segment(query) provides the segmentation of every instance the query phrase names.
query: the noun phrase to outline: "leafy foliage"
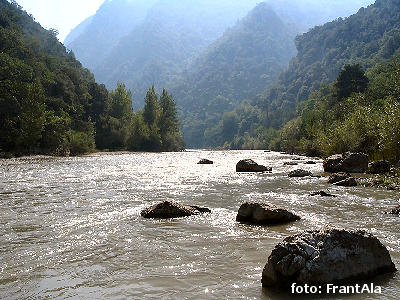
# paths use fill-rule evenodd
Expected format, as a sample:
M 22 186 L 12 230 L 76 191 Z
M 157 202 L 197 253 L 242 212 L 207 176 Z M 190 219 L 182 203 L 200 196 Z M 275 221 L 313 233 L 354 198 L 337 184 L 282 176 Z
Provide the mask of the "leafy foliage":
M 345 89 L 349 94 L 346 98 L 336 92 L 338 84 L 343 78 L 343 73 L 351 69 L 358 69 L 358 66 L 347 66 L 340 74 L 334 83 L 311 95 L 308 101 L 302 105 L 301 113 L 299 117 L 287 123 L 280 132 L 280 147 L 286 151 L 301 152 L 311 155 L 322 155 L 326 156 L 336 153 L 342 153 L 348 151 L 368 153 L 372 158 L 379 159 L 383 158 L 396 163 L 400 160 L 400 95 L 398 87 L 400 80 L 400 58 L 396 57 L 388 64 L 381 64 L 367 71 L 369 83 L 361 93 L 357 85 L 351 90 Z
M 100 149 L 125 149 L 134 142 L 140 150 L 165 150 L 170 151 L 183 149 L 183 144 L 178 126 L 175 103 L 165 90 L 163 103 L 165 111 L 157 106 L 153 108 L 155 116 L 152 124 L 145 123 L 141 111 L 135 115 L 132 110 L 132 99 L 131 94 L 122 83 L 118 83 L 116 89 L 109 93 L 105 87 L 96 83 L 93 75 L 76 60 L 73 53 L 68 51 L 57 39 L 54 30 L 45 30 L 37 23 L 13 1 L 0 0 L 0 152 L 17 155 L 30 154 L 77 155 L 93 151 L 96 147 Z M 154 93 L 156 105 L 159 99 Z M 156 139 L 156 143 L 148 142 Z M 141 133 L 136 137 L 135 132 Z
M 108 94 L 99 97 L 91 91 L 102 88 L 94 82 L 93 75 L 87 70 L 82 68 L 80 63 L 76 61 L 72 52 L 67 52 L 65 48 L 57 39 L 53 30 L 45 30 L 37 23 L 14 2 L 0 0 L 0 138 L 0 150 L 16 154 L 46 153 L 55 154 L 81 154 L 94 149 L 94 141 L 95 137 L 94 122 L 103 111 L 95 111 L 91 108 L 101 107 L 101 103 L 106 101 Z
M 361 8 L 358 13 L 344 19 L 340 18 L 334 21 L 318 27 L 296 38 L 296 42 L 298 53 L 297 57 L 292 61 L 288 70 L 281 74 L 278 81 L 266 91 L 265 101 L 270 113 L 267 121 L 268 125 L 276 128 L 295 116 L 297 104 L 307 99 L 312 92 L 317 90 L 325 83 L 329 83 L 335 80 L 338 74 L 346 64 L 358 64 L 365 68 L 373 67 L 377 62 L 387 62 L 396 52 L 400 47 L 400 24 L 399 20 L 400 10 L 399 0 L 377 0 L 376 3 L 366 8 Z
M 377 0 L 375 4 L 368 7 L 360 9 L 358 13 L 345 19 L 340 18 L 322 26 L 316 27 L 307 33 L 296 38 L 298 53 L 297 57 L 292 60 L 287 71 L 283 72 L 275 83 L 268 88 L 264 95 L 255 97 L 246 103 L 246 113 L 239 115 L 239 123 L 246 122 L 250 119 L 252 124 L 251 129 L 244 133 L 237 130 L 234 140 L 239 140 L 249 135 L 264 147 L 271 147 L 277 149 L 282 147 L 288 151 L 300 151 L 312 154 L 330 153 L 334 150 L 322 150 L 315 141 L 325 139 L 328 143 L 331 137 L 327 137 L 326 132 L 317 128 L 335 121 L 339 122 L 340 108 L 346 107 L 344 103 L 337 107 L 335 105 L 347 99 L 354 91 L 364 93 L 368 84 L 368 93 L 377 99 L 385 98 L 388 92 L 392 92 L 395 87 L 388 84 L 383 71 L 375 76 L 373 81 L 368 83 L 367 77 L 371 80 L 371 76 L 364 77 L 363 68 L 370 68 L 380 63 L 384 64 L 389 62 L 391 58 L 399 52 L 400 46 L 400 9 L 399 0 Z M 302 111 L 316 101 L 322 107 L 301 115 L 302 120 L 322 120 L 322 123 L 314 122 L 306 123 L 303 128 L 299 124 L 305 124 L 296 119 Z M 358 111 L 359 117 L 354 116 L 352 122 L 362 122 L 363 111 Z M 329 115 L 333 115 L 335 119 L 328 119 L 321 111 Z M 280 133 L 282 136 L 277 135 L 277 130 L 287 123 Z M 327 85 L 337 79 L 336 83 L 327 89 Z M 253 117 L 254 111 L 259 111 L 257 119 Z M 333 112 L 323 107 L 336 107 Z M 324 102 L 316 100 L 321 98 L 327 98 Z M 348 123 L 348 128 L 357 125 Z M 309 132 L 306 139 L 304 131 Z M 338 126 L 345 130 L 340 122 Z M 299 126 L 303 129 L 298 132 Z M 379 72 L 379 68 L 374 71 Z

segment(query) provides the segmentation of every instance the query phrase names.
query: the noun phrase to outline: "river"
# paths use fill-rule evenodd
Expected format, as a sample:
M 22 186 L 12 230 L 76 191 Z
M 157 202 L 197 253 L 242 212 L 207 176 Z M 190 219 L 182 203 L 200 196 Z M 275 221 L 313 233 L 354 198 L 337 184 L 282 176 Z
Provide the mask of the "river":
M 301 160 L 298 166 L 286 166 L 283 164 L 297 157 L 273 152 L 255 151 L 192 151 L 179 153 L 105 153 L 73 158 L 31 157 L 0 161 L 0 299 L 253 299 L 278 299 L 282 297 L 262 288 L 260 283 L 262 270 L 273 247 L 285 237 L 310 229 L 319 229 L 328 225 L 354 229 L 365 229 L 377 236 L 389 250 L 396 266 L 400 268 L 400 217 L 382 214 L 399 204 L 399 192 L 360 187 L 346 188 L 329 186 L 325 177 L 290 179 L 287 175 L 292 169 L 303 168 L 321 176 L 323 172 L 322 163 L 307 165 Z M 248 200 L 263 201 L 280 205 L 300 215 L 303 220 L 283 226 L 261 227 L 242 225 L 234 222 L 240 204 Z M 140 212 L 143 208 L 166 199 L 209 207 L 213 213 L 173 220 L 148 220 L 141 217 Z M 376 280 L 382 287 L 383 295 L 351 295 L 348 299 L 400 299 L 400 276 L 399 272 Z M 236 162 L 248 157 L 259 163 L 273 168 L 273 173 L 255 174 L 239 174 L 235 172 Z M 311 197 L 309 192 L 323 190 L 337 195 L 337 198 Z M 213 159 L 215 165 L 196 165 L 201 158 Z

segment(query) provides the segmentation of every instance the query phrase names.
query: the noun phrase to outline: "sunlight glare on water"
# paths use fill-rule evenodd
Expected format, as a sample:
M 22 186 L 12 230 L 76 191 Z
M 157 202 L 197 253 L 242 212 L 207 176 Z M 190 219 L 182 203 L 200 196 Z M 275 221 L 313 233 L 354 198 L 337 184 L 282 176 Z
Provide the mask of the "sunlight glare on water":
M 156 298 L 216 298 L 274 299 L 278 297 L 261 288 L 261 272 L 273 247 L 287 236 L 309 229 L 319 229 L 329 225 L 351 229 L 364 228 L 376 235 L 388 248 L 396 265 L 400 263 L 400 229 L 398 217 L 382 214 L 399 203 L 398 192 L 372 189 L 360 187 L 347 189 L 328 185 L 325 177 L 290 179 L 287 175 L 289 171 L 300 168 L 312 171 L 316 175 L 323 175 L 321 160 L 315 165 L 303 164 L 308 158 L 300 157 L 299 166 L 285 166 L 294 156 L 258 151 L 190 151 L 180 153 L 121 153 L 99 154 L 73 158 L 32 157 L 0 161 L 0 299 L 73 298 L 87 299 Z M 244 201 L 264 201 L 282 206 L 299 214 L 303 220 L 282 226 L 260 227 L 238 224 L 235 220 L 238 208 Z M 140 211 L 153 204 L 168 199 L 187 204 L 194 204 L 210 208 L 213 213 L 173 220 L 147 220 L 140 217 Z M 273 168 L 273 173 L 255 174 L 239 174 L 235 172 L 236 162 L 249 157 L 259 163 Z M 400 278 L 397 274 L 382 283 L 386 299 L 400 299 Z M 336 198 L 311 197 L 309 192 L 324 190 L 339 196 Z M 196 165 L 201 158 L 213 159 L 215 165 Z M 364 295 L 352 295 L 349 299 L 365 299 Z M 368 295 L 372 299 L 380 299 L 383 295 Z

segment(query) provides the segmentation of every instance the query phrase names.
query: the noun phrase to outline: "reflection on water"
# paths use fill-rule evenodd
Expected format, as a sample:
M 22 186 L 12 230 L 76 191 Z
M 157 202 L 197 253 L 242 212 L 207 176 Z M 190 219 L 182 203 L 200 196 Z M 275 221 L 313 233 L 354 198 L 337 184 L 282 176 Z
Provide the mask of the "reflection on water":
M 316 229 L 329 225 L 350 228 L 364 228 L 376 235 L 390 250 L 396 265 L 400 266 L 400 218 L 382 214 L 398 204 L 399 192 L 359 188 L 341 188 L 328 185 L 324 177 L 293 179 L 286 177 L 289 171 L 299 168 L 310 170 L 317 175 L 322 175 L 322 164 L 312 165 L 284 166 L 284 162 L 291 161 L 291 156 L 260 151 L 191 151 L 183 153 L 98 154 L 77 158 L 60 158 L 38 157 L 0 161 L 0 299 L 65 298 L 98 299 L 145 298 L 235 298 L 261 299 L 282 298 L 261 288 L 261 272 L 273 247 L 286 236 L 310 229 Z M 261 227 L 241 225 L 234 222 L 239 205 L 248 200 L 271 202 L 292 210 L 304 218 L 300 221 L 283 226 Z M 141 209 L 164 199 L 210 207 L 213 213 L 174 220 L 145 220 L 140 217 Z M 235 164 L 243 158 L 251 158 L 262 164 L 274 167 L 271 174 L 235 174 Z M 379 279 L 386 299 L 400 299 L 400 275 L 396 274 L 387 278 Z M 311 197 L 309 192 L 327 189 L 338 198 Z M 214 160 L 215 165 L 196 165 L 201 158 Z M 366 295 L 352 295 L 349 299 L 365 299 Z M 380 299 L 383 295 L 368 295 L 372 299 Z

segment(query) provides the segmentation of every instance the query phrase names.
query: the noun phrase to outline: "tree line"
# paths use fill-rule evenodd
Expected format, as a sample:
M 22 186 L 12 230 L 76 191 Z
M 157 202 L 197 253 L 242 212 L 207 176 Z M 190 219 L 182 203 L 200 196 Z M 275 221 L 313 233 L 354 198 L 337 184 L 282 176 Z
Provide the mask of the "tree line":
M 100 149 L 127 149 L 137 151 L 175 151 L 183 149 L 183 143 L 179 129 L 175 103 L 171 95 L 164 90 L 159 100 L 153 88 L 149 89 L 147 98 L 151 98 L 143 111 L 133 112 L 130 92 L 121 84 L 114 90 L 109 92 L 104 85 L 97 84 L 92 73 L 83 67 L 76 59 L 72 51 L 68 51 L 57 39 L 55 30 L 45 30 L 14 1 L 0 0 L 0 152 L 9 155 L 49 154 L 54 155 L 78 155 Z M 147 116 L 151 112 L 154 116 L 151 123 Z

